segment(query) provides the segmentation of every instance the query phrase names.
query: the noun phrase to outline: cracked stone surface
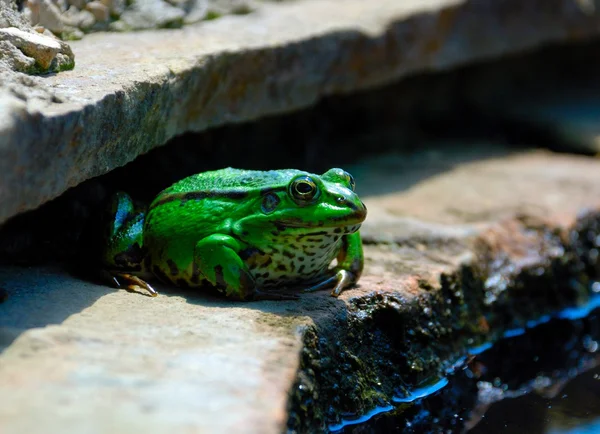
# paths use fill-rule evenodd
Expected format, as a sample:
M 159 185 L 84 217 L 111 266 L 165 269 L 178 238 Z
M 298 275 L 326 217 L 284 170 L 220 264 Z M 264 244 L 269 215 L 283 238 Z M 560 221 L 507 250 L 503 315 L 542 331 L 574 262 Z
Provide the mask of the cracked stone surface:
M 496 339 L 502 332 L 570 304 L 586 301 L 591 279 L 600 277 L 600 160 L 539 151 L 517 150 L 486 143 L 435 147 L 408 155 L 389 155 L 349 167 L 370 213 L 362 231 L 365 243 L 366 269 L 358 287 L 335 299 L 326 293 L 304 294 L 298 302 L 234 303 L 207 295 L 158 285 L 161 295 L 155 299 L 83 281 L 56 268 L 0 268 L 0 285 L 5 292 L 0 308 L 0 415 L 5 433 L 89 430 L 93 432 L 235 432 L 276 433 L 288 428 L 297 432 L 313 432 L 340 420 L 340 413 L 361 414 L 422 378 L 439 373 L 453 356 L 464 354 L 466 347 Z
M 3 175 L 0 191 L 0 222 L 52 199 L 74 185 L 118 167 L 179 134 L 234 122 L 239 122 L 309 106 L 326 94 L 345 93 L 380 85 L 418 71 L 440 70 L 469 62 L 502 56 L 553 42 L 569 43 L 598 35 L 599 12 L 573 0 L 485 0 L 376 1 L 348 0 L 342 3 L 332 0 L 308 0 L 265 5 L 249 16 L 230 16 L 179 29 L 119 34 L 95 34 L 70 44 L 78 61 L 75 70 L 33 79 L 25 87 L 19 74 L 0 79 L 0 170 Z

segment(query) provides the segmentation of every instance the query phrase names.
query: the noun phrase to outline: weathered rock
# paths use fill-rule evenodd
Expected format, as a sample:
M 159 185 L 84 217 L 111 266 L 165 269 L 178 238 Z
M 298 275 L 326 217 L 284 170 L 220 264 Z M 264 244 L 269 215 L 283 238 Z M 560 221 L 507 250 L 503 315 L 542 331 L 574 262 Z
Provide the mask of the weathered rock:
M 102 0 L 101 3 L 103 3 L 109 10 L 112 15 L 119 16 L 125 9 L 125 0 Z
M 28 33 L 13 27 L 0 29 L 0 40 L 5 41 L 10 43 L 22 51 L 26 55 L 34 59 L 42 69 L 46 70 L 50 69 L 51 64 L 55 59 L 57 55 L 62 49 L 60 42 L 38 33 Z
M 173 28 L 182 26 L 185 13 L 182 9 L 172 6 L 162 0 L 153 0 L 149 1 L 136 1 L 120 15 L 120 21 L 124 29 L 131 30 L 135 30 L 159 28 Z
M 0 3 L 0 28 L 11 27 L 23 28 L 27 26 L 27 22 L 17 11 L 17 7 L 16 2 L 9 0 L 2 0 Z
M 257 9 L 257 4 L 250 0 L 157 0 L 131 1 L 126 4 L 124 0 L 71 0 L 67 1 L 43 0 L 32 0 L 24 2 L 24 8 L 21 15 L 33 25 L 39 25 L 49 28 L 57 35 L 64 39 L 81 39 L 84 32 L 112 29 L 118 31 L 181 27 L 184 23 L 193 23 L 206 18 L 211 19 L 233 14 L 247 14 Z M 81 14 L 85 10 L 91 12 L 95 20 L 90 24 L 89 14 Z M 108 25 L 111 18 L 115 19 Z
M 184 2 L 183 6 L 187 13 L 184 19 L 184 23 L 189 24 L 197 22 L 202 20 L 206 18 L 208 11 L 208 0 L 190 0 Z
M 70 7 L 63 15 L 69 19 L 75 26 L 83 30 L 90 29 L 96 22 L 96 17 L 91 11 L 87 10 L 79 10 L 74 7 Z
M 49 268 L 0 268 L 0 280 L 8 295 L 0 307 L 0 335 L 5 348 L 0 357 L 0 415 L 5 433 L 79 430 L 92 426 L 99 431 L 124 432 L 139 430 L 176 433 L 186 431 L 280 433 L 286 428 L 288 395 L 290 397 L 289 428 L 298 432 L 320 432 L 344 413 L 360 413 L 383 403 L 425 379 L 438 374 L 471 346 L 497 338 L 505 331 L 588 298 L 591 280 L 600 276 L 597 250 L 600 246 L 600 161 L 592 158 L 557 155 L 539 151 L 517 151 L 488 144 L 435 147 L 409 155 L 390 155 L 350 168 L 370 213 L 363 230 L 367 267 L 358 287 L 335 299 L 326 292 L 302 295 L 300 302 L 233 303 L 201 293 L 158 286 L 161 295 L 154 299 L 88 283 Z
M 92 13 L 96 21 L 104 22 L 109 20 L 110 16 L 110 10 L 108 6 L 99 1 L 91 1 L 86 5 L 86 9 Z
M 63 14 L 63 12 L 56 3 L 51 0 L 37 0 L 38 5 L 39 4 L 37 12 L 33 17 L 37 16 L 38 21 L 31 23 L 34 25 L 40 24 L 54 33 L 59 34 L 73 29 L 78 25 L 77 20 L 73 19 L 67 15 Z
M 89 15 L 86 13 L 80 16 L 80 9 L 76 6 L 68 7 L 71 5 L 64 2 L 57 2 L 50 0 L 34 0 L 26 2 L 22 17 L 30 24 L 37 27 L 42 27 L 61 37 L 63 39 L 80 39 L 83 35 L 82 31 L 76 27 L 80 25 L 85 26 L 90 26 L 89 19 Z
M 256 7 L 255 3 L 250 0 L 208 0 L 208 10 L 210 14 L 213 14 L 213 16 L 219 16 L 233 14 L 246 14 L 252 12 Z
M 76 8 L 80 10 L 84 9 L 86 4 L 86 0 L 69 0 L 69 4 L 76 7 Z
M 74 57 L 69 45 L 45 34 L 41 34 L 26 23 L 22 17 L 17 14 L 10 4 L 0 2 L 0 40 L 2 44 L 0 51 L 0 72 L 3 82 L 8 82 L 13 75 L 11 71 L 18 71 L 28 73 L 36 73 L 55 72 L 74 68 Z
M 27 56 L 13 44 L 7 41 L 0 41 L 0 63 L 2 63 L 12 70 L 25 71 L 34 69 L 35 59 Z
M 279 432 L 285 423 L 287 394 L 296 372 L 300 340 L 295 327 L 303 322 L 301 318 L 281 322 L 279 316 L 250 306 L 233 307 L 218 300 L 202 305 L 174 292 L 159 303 L 142 296 L 124 297 L 93 285 L 85 286 L 49 270 L 32 273 L 17 273 L 7 282 L 21 287 L 24 292 L 12 293 L 2 307 L 2 340 L 5 345 L 27 328 L 41 326 L 25 333 L 3 351 L 1 391 L 3 432 L 35 432 L 67 429 L 66 421 L 75 431 L 91 425 L 100 431 L 130 432 L 136 429 L 149 429 L 153 432 L 182 432 L 188 430 L 207 432 L 236 432 L 250 430 L 263 433 Z M 65 290 L 70 293 L 73 303 L 53 311 L 51 315 L 17 317 L 20 308 L 43 306 Z M 28 398 L 19 392 L 11 400 L 8 394 L 17 382 L 30 392 L 37 383 L 41 387 Z M 46 280 L 45 291 L 32 299 L 26 293 L 38 287 L 39 279 Z M 22 417 L 28 408 L 36 417 Z M 43 412 L 49 403 L 53 408 L 52 413 Z M 80 406 L 86 400 L 90 406 Z
M 359 0 L 347 0 L 341 8 L 339 2 L 327 0 L 306 1 L 263 5 L 261 14 L 226 18 L 181 29 L 137 34 L 112 34 L 94 35 L 72 44 L 78 57 L 78 69 L 70 73 L 49 77 L 35 84 L 54 93 L 61 104 L 28 104 L 26 115 L 15 118 L 17 135 L 3 134 L 8 140 L 0 147 L 13 157 L 0 156 L 0 169 L 5 187 L 0 194 L 0 221 L 45 202 L 84 180 L 120 166 L 171 138 L 186 131 L 197 131 L 229 122 L 238 122 L 308 106 L 327 94 L 349 92 L 382 84 L 417 71 L 447 68 L 468 62 L 532 48 L 548 42 L 580 40 L 597 34 L 598 15 L 583 13 L 571 0 L 529 1 L 524 8 L 521 0 L 485 1 L 436 0 L 407 2 L 380 0 L 376 4 Z
M 29 59 L 33 60 L 33 62 L 22 60 L 22 56 L 17 53 L 11 48 L 4 49 L 2 58 L 6 58 L 6 64 L 17 71 L 29 73 L 57 72 L 74 68 L 74 56 L 68 44 L 43 34 L 34 31 L 30 32 L 26 32 L 16 28 L 8 27 L 10 28 L 0 29 L 0 41 L 8 43 L 20 51 Z M 3 78 L 7 81 L 11 80 L 10 70 L 6 70 Z M 4 69 L 1 64 L 0 68 Z

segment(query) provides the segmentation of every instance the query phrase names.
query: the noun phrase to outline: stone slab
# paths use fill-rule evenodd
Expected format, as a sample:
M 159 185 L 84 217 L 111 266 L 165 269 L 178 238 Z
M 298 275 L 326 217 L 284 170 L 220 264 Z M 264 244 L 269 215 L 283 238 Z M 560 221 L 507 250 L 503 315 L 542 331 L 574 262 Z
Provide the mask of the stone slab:
M 350 92 L 384 84 L 411 73 L 443 69 L 478 60 L 497 57 L 554 42 L 565 43 L 598 35 L 600 14 L 573 0 L 473 0 L 365 1 L 307 0 L 264 5 L 255 13 L 244 17 L 232 16 L 179 29 L 118 34 L 94 34 L 70 43 L 78 63 L 76 70 L 43 77 L 28 77 L 8 72 L 0 77 L 0 223 L 19 212 L 32 209 L 85 180 L 105 173 L 185 131 L 198 131 L 227 123 L 244 121 L 309 106 L 325 95 Z
M 0 417 L 3 433 L 64 431 L 107 432 L 216 432 L 280 433 L 288 426 L 294 432 L 315 432 L 340 419 L 340 412 L 360 414 L 398 391 L 400 385 L 441 370 L 451 354 L 464 354 L 466 345 L 489 340 L 506 330 L 586 296 L 587 288 L 561 286 L 559 298 L 542 275 L 559 285 L 594 277 L 591 270 L 552 275 L 575 257 L 568 246 L 576 242 L 571 233 L 594 234 L 594 221 L 600 221 L 600 160 L 538 151 L 518 151 L 491 145 L 449 144 L 408 155 L 388 155 L 351 168 L 370 214 L 364 226 L 366 269 L 358 287 L 335 299 L 325 292 L 303 295 L 299 301 L 235 303 L 198 293 L 157 285 L 161 295 L 155 299 L 82 281 L 56 268 L 0 268 L 0 284 L 8 295 L 0 307 Z M 587 223 L 578 223 L 585 208 L 597 214 Z M 594 237 L 580 255 L 593 254 Z M 451 283 L 461 274 L 473 276 L 458 284 Z M 402 333 L 400 340 L 393 340 L 395 331 Z M 529 278 L 524 288 L 519 276 Z
M 255 432 L 259 433 L 279 432 L 286 421 L 286 408 L 288 389 L 295 378 L 301 341 L 297 327 L 303 323 L 303 318 L 281 318 L 282 310 L 274 306 L 229 305 L 219 300 L 196 299 L 173 293 L 155 300 L 142 296 L 129 297 L 90 284 L 86 284 L 52 270 L 2 271 L 2 279 L 9 288 L 10 298 L 2 307 L 1 320 L 4 344 L 26 329 L 2 354 L 1 371 L 2 432 L 87 432 L 92 433 L 146 431 L 154 433 L 185 432 Z

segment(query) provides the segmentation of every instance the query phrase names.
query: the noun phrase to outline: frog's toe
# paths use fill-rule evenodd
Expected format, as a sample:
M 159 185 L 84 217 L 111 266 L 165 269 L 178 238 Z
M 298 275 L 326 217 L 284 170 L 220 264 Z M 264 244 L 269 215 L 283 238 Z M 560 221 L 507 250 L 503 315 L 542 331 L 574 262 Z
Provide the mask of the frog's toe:
M 158 294 L 150 285 L 146 284 L 147 285 L 142 287 L 142 286 L 134 284 L 130 284 L 125 287 L 126 291 L 140 293 L 147 296 L 154 297 L 158 296 Z
M 134 275 L 126 273 L 116 273 L 112 275 L 113 282 L 116 284 L 116 287 L 123 287 L 120 281 L 121 278 L 125 283 L 124 287 L 127 291 L 134 292 L 142 292 L 152 297 L 158 296 L 158 292 L 150 285 L 146 282 L 140 278 Z
M 337 274 L 335 274 L 318 283 L 303 290 L 305 292 L 313 292 L 321 290 L 330 287 L 338 281 L 338 279 Z
M 332 297 L 337 297 L 341 294 L 343 290 L 354 284 L 356 280 L 355 274 L 347 270 L 338 270 L 335 274 L 316 284 L 308 288 L 304 288 L 304 292 L 312 292 L 328 288 L 333 285 L 334 287 L 331 293 Z
M 336 275 L 337 283 L 330 294 L 334 297 L 338 297 L 341 294 L 343 290 L 353 285 L 356 281 L 356 277 L 352 272 L 345 270 L 339 270 Z

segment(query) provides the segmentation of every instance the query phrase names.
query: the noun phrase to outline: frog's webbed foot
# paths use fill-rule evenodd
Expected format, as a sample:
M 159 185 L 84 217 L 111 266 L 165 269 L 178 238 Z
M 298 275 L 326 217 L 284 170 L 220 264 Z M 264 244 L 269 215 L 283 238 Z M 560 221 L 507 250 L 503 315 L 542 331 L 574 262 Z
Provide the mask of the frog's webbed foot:
M 343 290 L 357 282 L 357 278 L 353 273 L 349 271 L 344 269 L 340 269 L 335 272 L 335 274 L 312 286 L 304 289 L 304 292 L 312 292 L 324 289 L 332 286 L 333 284 L 334 287 L 331 293 L 332 297 L 337 297 L 341 294 Z
M 110 276 L 111 280 L 117 288 L 123 288 L 130 292 L 142 292 L 152 297 L 158 296 L 158 292 L 153 288 L 146 282 L 140 278 L 134 275 L 128 273 L 114 272 L 109 272 L 108 275 Z

